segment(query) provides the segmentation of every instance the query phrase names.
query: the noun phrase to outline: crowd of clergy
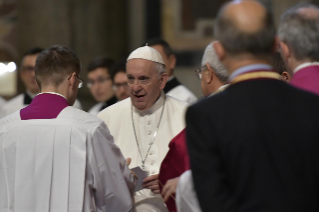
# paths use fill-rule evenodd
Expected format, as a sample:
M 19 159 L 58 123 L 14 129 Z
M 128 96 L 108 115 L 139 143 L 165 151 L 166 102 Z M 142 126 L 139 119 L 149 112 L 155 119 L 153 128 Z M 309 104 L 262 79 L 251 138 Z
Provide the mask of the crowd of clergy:
M 116 62 L 110 58 L 102 57 L 95 58 L 88 66 L 86 72 L 81 71 L 81 63 L 73 50 L 65 46 L 57 45 L 45 49 L 34 48 L 25 53 L 18 73 L 27 91 L 6 102 L 0 97 L 0 212 L 167 212 L 225 212 L 236 211 L 247 212 L 256 211 L 260 212 L 287 211 L 292 212 L 319 211 L 319 7 L 308 3 L 299 4 L 283 13 L 277 30 L 274 23 L 272 12 L 257 0 L 229 1 L 220 9 L 214 25 L 214 36 L 216 40 L 209 44 L 203 52 L 202 62 L 194 74 L 194 83 L 200 83 L 205 98 L 198 100 L 193 93 L 178 81 L 174 74 L 176 58 L 169 44 L 161 38 L 153 38 L 132 52 L 126 60 Z M 85 82 L 97 102 L 88 112 L 83 111 L 77 96 L 78 90 Z M 80 78 L 87 73 L 88 83 Z

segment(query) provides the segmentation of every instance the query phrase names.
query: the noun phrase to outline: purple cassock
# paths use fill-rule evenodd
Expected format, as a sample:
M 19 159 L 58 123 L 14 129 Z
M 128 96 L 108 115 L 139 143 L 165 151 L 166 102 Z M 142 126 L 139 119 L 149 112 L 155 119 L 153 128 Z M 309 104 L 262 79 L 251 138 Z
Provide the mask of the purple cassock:
M 303 68 L 302 68 L 296 72 L 295 73 L 290 83 L 292 85 L 303 90 L 319 95 L 319 65 L 311 65 Z
M 68 107 L 68 103 L 66 99 L 64 97 L 57 94 L 49 93 L 43 93 L 38 95 L 32 100 L 32 101 L 30 105 L 21 110 L 20 109 L 20 114 L 21 120 L 38 119 L 53 119 L 57 118 L 57 117 L 64 108 Z

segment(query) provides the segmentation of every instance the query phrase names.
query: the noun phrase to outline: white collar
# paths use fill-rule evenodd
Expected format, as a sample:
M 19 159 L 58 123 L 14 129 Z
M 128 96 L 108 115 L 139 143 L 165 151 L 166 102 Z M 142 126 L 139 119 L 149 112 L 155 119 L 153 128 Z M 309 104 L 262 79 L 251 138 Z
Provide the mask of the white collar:
M 32 99 L 36 96 L 38 95 L 36 94 L 31 93 L 27 88 L 26 92 Z
M 229 84 L 226 84 L 220 87 L 214 92 L 210 94 L 207 98 L 208 98 L 218 93 L 218 92 L 223 90 L 229 86 Z
M 163 106 L 164 102 L 165 96 L 164 92 L 162 91 L 159 98 L 158 99 L 153 105 L 152 107 L 147 110 L 143 111 L 138 110 L 138 109 L 133 106 L 134 108 L 134 112 L 135 112 L 141 115 L 142 116 L 146 115 L 150 115 Z
M 169 77 L 167 81 L 168 82 L 175 78 L 175 76 L 173 75 Z
M 307 62 L 302 64 L 298 66 L 297 66 L 293 72 L 294 74 L 300 70 L 310 66 L 319 66 L 319 62 Z
M 53 92 L 42 92 L 44 93 L 40 93 L 35 96 L 39 96 L 38 95 L 49 93 L 47 94 L 54 94 L 62 97 L 66 99 L 67 101 L 67 98 L 61 94 Z

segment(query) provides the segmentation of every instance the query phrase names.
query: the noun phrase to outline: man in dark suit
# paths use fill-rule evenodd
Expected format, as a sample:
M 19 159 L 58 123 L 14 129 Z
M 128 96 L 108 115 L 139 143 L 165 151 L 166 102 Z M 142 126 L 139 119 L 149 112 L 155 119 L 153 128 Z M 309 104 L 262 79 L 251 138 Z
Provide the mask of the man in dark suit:
M 297 89 L 280 80 L 279 74 L 275 72 L 269 64 L 272 55 L 275 51 L 278 43 L 275 37 L 275 29 L 271 13 L 257 1 L 233 1 L 224 6 L 217 17 L 215 28 L 215 37 L 221 42 L 214 45 L 216 52 L 230 74 L 230 86 L 224 91 L 200 102 L 189 108 L 186 115 L 187 127 L 187 140 L 190 156 L 195 188 L 202 211 L 239 211 L 243 212 L 259 211 L 319 211 L 319 205 L 319 112 L 319 98 L 315 95 Z

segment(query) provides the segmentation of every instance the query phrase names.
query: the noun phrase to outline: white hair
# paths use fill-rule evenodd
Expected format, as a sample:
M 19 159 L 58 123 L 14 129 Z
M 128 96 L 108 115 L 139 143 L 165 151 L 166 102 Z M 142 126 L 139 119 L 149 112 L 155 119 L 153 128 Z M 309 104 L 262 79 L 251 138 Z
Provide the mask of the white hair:
M 219 59 L 217 55 L 213 46 L 214 41 L 213 43 L 211 43 L 206 47 L 202 60 L 202 66 L 203 66 L 207 63 L 209 64 L 214 71 L 219 80 L 225 83 L 228 81 L 228 73 L 226 69 Z
M 159 76 L 162 76 L 160 75 L 166 72 L 166 66 L 163 64 L 155 62 L 155 68 Z

